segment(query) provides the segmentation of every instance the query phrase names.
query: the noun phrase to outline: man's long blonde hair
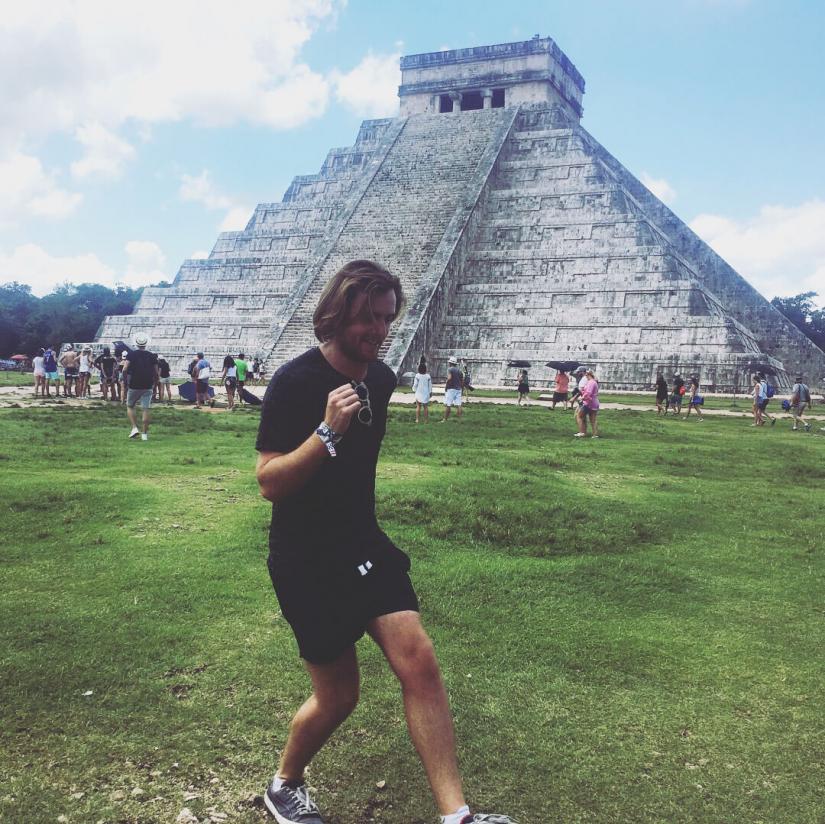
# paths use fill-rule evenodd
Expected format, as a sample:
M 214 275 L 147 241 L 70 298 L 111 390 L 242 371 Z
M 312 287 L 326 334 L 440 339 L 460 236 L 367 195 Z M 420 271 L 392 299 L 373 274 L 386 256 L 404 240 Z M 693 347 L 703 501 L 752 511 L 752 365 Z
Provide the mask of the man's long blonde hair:
M 404 297 L 400 280 L 377 263 L 367 260 L 355 260 L 342 267 L 330 280 L 324 288 L 313 316 L 314 333 L 317 339 L 322 342 L 332 340 L 351 318 L 351 308 L 356 298 L 366 292 L 368 305 L 371 309 L 373 295 L 393 291 L 396 297 L 396 316 L 400 314 L 404 301 Z

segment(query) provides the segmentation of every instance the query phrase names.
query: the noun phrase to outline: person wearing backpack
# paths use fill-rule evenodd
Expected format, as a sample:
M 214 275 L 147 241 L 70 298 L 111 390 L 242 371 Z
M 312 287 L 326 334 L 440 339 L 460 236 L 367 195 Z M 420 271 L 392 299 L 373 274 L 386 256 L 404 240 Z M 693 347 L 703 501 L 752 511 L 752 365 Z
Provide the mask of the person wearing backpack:
M 797 376 L 792 390 L 791 403 L 791 410 L 793 417 L 793 431 L 797 431 L 801 423 L 805 431 L 809 432 L 811 427 L 809 423 L 804 420 L 803 415 L 805 409 L 809 407 L 811 402 L 810 390 L 802 376 Z
M 760 409 L 761 425 L 764 425 L 765 420 L 769 420 L 772 427 L 776 422 L 776 418 L 767 414 L 766 409 L 771 399 L 775 393 L 775 389 L 772 385 L 768 383 L 766 376 L 762 373 L 758 373 L 758 377 L 760 385 Z

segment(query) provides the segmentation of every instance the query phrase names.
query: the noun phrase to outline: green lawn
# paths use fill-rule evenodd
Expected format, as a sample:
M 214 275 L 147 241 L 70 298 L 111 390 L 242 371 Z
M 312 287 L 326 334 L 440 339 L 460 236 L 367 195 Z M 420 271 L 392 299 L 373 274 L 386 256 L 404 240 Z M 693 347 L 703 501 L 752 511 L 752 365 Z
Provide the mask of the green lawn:
M 741 419 L 663 420 L 639 411 L 603 412 L 601 441 L 572 439 L 572 415 L 480 404 L 470 405 L 463 421 L 414 426 L 410 408 L 393 407 L 378 477 L 378 514 L 388 533 L 411 555 L 425 622 L 434 638 L 453 705 L 468 796 L 476 809 L 507 811 L 521 822 L 765 822 L 811 824 L 824 821 L 825 721 L 823 499 L 825 436 L 790 432 L 788 423 L 757 431 Z M 3 531 L 0 540 L 0 822 L 173 822 L 184 806 L 205 822 L 211 809 L 238 823 L 265 821 L 259 795 L 275 766 L 291 714 L 307 693 L 307 681 L 269 583 L 265 565 L 268 506 L 257 494 L 253 473 L 256 413 L 214 414 L 159 408 L 147 443 L 128 441 L 126 417 L 119 408 L 0 409 Z M 397 685 L 371 643 L 362 642 L 363 696 L 357 711 L 314 762 L 309 780 L 331 824 L 425 824 L 437 820 L 421 769 L 406 735 Z
M 5 371 L 0 371 L 0 387 L 17 386 L 29 386 L 34 387 L 34 379 L 31 372 Z

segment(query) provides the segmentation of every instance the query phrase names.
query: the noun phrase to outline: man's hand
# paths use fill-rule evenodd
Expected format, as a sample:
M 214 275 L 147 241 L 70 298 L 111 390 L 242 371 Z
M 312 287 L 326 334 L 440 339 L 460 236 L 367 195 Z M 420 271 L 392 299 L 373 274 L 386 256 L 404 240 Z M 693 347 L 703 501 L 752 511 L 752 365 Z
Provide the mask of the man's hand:
M 349 384 L 345 384 L 329 393 L 324 420 L 333 431 L 338 434 L 344 434 L 349 428 L 352 418 L 362 405 L 354 388 Z

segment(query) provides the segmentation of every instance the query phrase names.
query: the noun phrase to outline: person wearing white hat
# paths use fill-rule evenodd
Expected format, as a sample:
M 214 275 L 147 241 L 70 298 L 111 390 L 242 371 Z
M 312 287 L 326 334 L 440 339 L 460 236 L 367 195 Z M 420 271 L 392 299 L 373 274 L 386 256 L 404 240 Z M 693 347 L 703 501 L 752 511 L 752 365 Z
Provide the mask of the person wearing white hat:
M 464 383 L 463 375 L 461 370 L 458 366 L 458 360 L 456 356 L 450 356 L 448 360 L 448 374 L 445 386 L 444 406 L 445 408 L 444 417 L 440 422 L 446 422 L 450 415 L 452 406 L 456 406 L 456 414 L 457 418 L 461 418 L 462 391 Z
M 126 362 L 123 371 L 124 377 L 128 379 L 128 388 L 126 396 L 127 414 L 132 427 L 128 438 L 136 438 L 139 434 L 143 441 L 148 440 L 148 431 L 150 420 L 150 409 L 154 387 L 159 378 L 157 354 L 147 350 L 148 339 L 144 334 L 140 334 L 135 337 L 136 349 L 132 350 L 125 355 Z M 142 431 L 138 429 L 136 418 L 135 407 L 138 402 L 142 406 Z

